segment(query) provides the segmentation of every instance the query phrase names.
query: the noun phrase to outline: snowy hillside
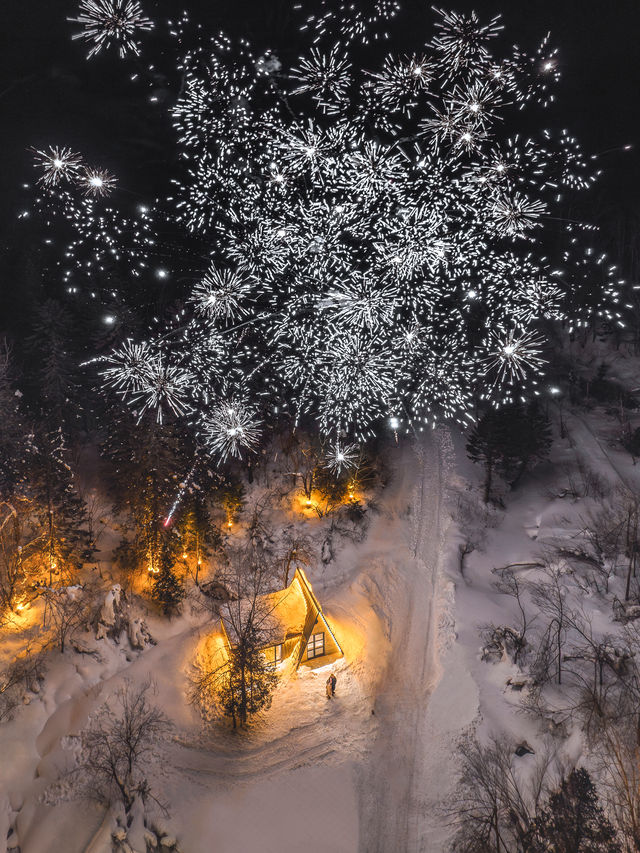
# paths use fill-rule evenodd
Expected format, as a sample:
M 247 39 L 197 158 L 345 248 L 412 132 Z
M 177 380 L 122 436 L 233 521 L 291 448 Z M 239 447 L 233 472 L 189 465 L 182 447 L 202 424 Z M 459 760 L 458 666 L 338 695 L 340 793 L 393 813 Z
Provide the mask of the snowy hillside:
M 526 475 L 513 491 L 501 485 L 502 506 L 482 504 L 481 470 L 466 458 L 463 436 L 444 429 L 403 438 L 386 448 L 390 477 L 366 497 L 366 521 L 357 536 L 337 533 L 330 516 L 310 512 L 304 500 L 272 508 L 270 523 L 304 528 L 317 557 L 305 569 L 345 655 L 334 662 L 305 662 L 297 672 L 285 671 L 270 707 L 252 718 L 246 731 L 235 732 L 213 707 L 205 717 L 189 697 L 193 668 L 218 628 L 217 617 L 192 582 L 180 613 L 168 618 L 135 591 L 121 592 L 110 551 L 116 539 L 108 517 L 97 562 L 84 567 L 85 581 L 95 583 L 94 621 L 71 632 L 63 653 L 51 648 L 42 654 L 41 666 L 11 688 L 15 706 L 0 724 L 0 851 L 91 853 L 155 849 L 235 853 L 258 848 L 266 853 L 431 851 L 446 853 L 457 826 L 451 807 L 459 795 L 465 741 L 501 739 L 507 744 L 511 769 L 524 786 L 537 772 L 539 757 L 552 751 L 557 766 L 585 765 L 605 785 L 578 702 L 576 632 L 588 630 L 594 645 L 619 655 L 636 611 L 625 600 L 624 548 L 596 555 L 593 534 L 621 493 L 639 493 L 640 471 L 619 441 L 619 426 L 609 406 L 594 404 L 589 409 L 566 405 L 561 415 L 552 409 L 557 431 L 550 458 Z M 167 715 L 170 725 L 159 733 L 149 757 L 149 779 L 158 802 L 132 808 L 128 816 L 85 798 L 74 769 L 82 764 L 83 734 L 107 703 L 115 713 L 125 685 L 132 689 L 149 686 L 150 701 Z M 550 602 L 543 595 L 557 580 L 568 619 L 562 628 L 563 682 L 558 685 L 553 664 L 543 687 L 534 689 L 537 650 L 548 627 Z M 2 630 L 2 663 L 5 668 L 42 636 L 43 602 L 39 598 L 21 608 Z M 266 474 L 250 486 L 245 505 L 265 500 Z M 336 699 L 327 700 L 324 683 L 330 671 L 337 676 Z M 248 524 L 245 509 L 227 536 L 240 537 Z M 631 600 L 638 598 L 638 582 L 630 575 Z M 519 744 L 534 752 L 515 756 Z

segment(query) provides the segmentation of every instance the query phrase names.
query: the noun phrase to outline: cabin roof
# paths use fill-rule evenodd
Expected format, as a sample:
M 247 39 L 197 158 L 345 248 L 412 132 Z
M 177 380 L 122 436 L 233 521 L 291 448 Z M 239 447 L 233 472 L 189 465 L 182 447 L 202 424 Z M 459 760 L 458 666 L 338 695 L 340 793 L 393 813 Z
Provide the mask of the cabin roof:
M 289 637 L 301 636 L 303 634 L 308 611 L 307 603 L 297 573 L 288 587 L 259 597 L 256 604 L 258 612 L 257 620 L 266 633 L 272 636 L 274 644 L 280 642 Z M 234 624 L 245 624 L 251 602 L 247 600 L 225 602 L 219 611 L 229 641 L 232 646 L 239 642 Z

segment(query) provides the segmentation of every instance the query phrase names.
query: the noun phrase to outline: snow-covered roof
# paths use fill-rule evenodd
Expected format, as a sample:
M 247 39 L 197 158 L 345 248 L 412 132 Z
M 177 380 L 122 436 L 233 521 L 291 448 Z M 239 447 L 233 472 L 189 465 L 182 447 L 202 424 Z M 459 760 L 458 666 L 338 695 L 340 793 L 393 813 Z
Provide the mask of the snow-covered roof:
M 273 644 L 288 638 L 303 635 L 308 609 L 307 601 L 303 593 L 300 581 L 296 574 L 289 587 L 259 597 L 257 604 L 257 622 L 273 640 Z M 245 624 L 252 604 L 249 600 L 227 602 L 220 610 L 221 617 L 229 642 L 233 645 L 239 640 L 234 626 Z

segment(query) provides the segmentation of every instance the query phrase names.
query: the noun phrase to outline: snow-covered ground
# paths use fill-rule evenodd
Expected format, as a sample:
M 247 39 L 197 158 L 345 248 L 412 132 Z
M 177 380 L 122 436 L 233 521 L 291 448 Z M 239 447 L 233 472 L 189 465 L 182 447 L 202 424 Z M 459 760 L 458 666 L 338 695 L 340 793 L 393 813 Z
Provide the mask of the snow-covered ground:
M 199 795 L 182 802 L 176 822 L 185 849 L 195 849 L 204 832 L 216 851 L 238 853 L 258 843 L 261 850 L 291 853 L 301 850 L 363 851 L 424 850 L 425 803 L 437 801 L 439 784 L 432 775 L 431 740 L 435 723 L 424 715 L 438 676 L 436 637 L 440 563 L 447 520 L 444 504 L 447 474 L 447 433 L 429 435 L 415 447 L 398 447 L 393 460 L 394 475 L 364 544 L 347 546 L 333 563 L 312 580 L 347 656 L 335 666 L 300 670 L 297 677 L 279 689 L 270 712 L 239 749 L 233 736 L 176 745 L 171 762 L 181 773 L 174 778 L 176 799 L 187 781 Z M 328 702 L 323 692 L 328 668 L 338 674 L 337 700 Z
M 525 476 L 517 489 L 505 495 L 505 509 L 486 509 L 480 501 L 480 471 L 466 459 L 463 437 L 444 429 L 405 438 L 388 449 L 392 479 L 377 498 L 365 540 L 340 539 L 333 561 L 309 567 L 307 574 L 346 654 L 341 661 L 312 668 L 305 666 L 278 687 L 271 708 L 240 735 L 221 725 L 204 726 L 199 713 L 187 700 L 189 671 L 213 625 L 207 614 L 186 604 L 182 615 L 170 621 L 148 612 L 145 620 L 157 643 L 136 651 L 107 639 L 80 638 L 98 657 L 69 650 L 52 658 L 40 694 L 29 694 L 11 722 L 0 723 L 0 853 L 20 846 L 21 853 L 106 853 L 111 850 L 109 821 L 95 804 L 75 801 L 63 777 L 90 714 L 114 693 L 125 677 L 140 685 L 151 677 L 158 691 L 154 701 L 169 714 L 174 725 L 154 774 L 154 786 L 170 807 L 170 817 L 158 816 L 156 823 L 178 839 L 182 853 L 241 853 L 253 849 L 276 853 L 321 853 L 445 853 L 452 829 L 444 807 L 450 801 L 459 777 L 458 740 L 468 732 L 499 735 L 542 749 L 548 734 L 538 719 L 521 711 L 522 694 L 510 689 L 507 681 L 524 673 L 509 660 L 492 663 L 482 659 L 482 626 L 516 624 L 515 601 L 497 590 L 495 569 L 513 563 L 535 565 L 518 569 L 520 576 L 535 578 L 538 564 L 560 540 L 574 543 L 601 498 L 572 491 L 587 466 L 610 491 L 624 484 L 640 493 L 640 471 L 617 441 L 616 421 L 603 405 L 589 411 L 565 408 L 566 437 L 557 436 L 550 460 Z M 611 629 L 611 601 L 621 594 L 621 576 L 612 574 L 608 599 L 592 591 L 575 595 L 595 625 Z M 0 652 L 8 660 L 29 635 L 37 635 L 37 612 L 24 613 L 21 634 L 6 633 Z M 579 729 L 569 726 L 559 746 L 569 760 L 588 759 Z M 329 670 L 338 676 L 336 699 L 326 700 L 324 685 Z M 461 569 L 458 547 L 466 541 L 474 544 Z M 133 849 L 145 853 L 140 834 L 129 837 Z M 317 531 L 326 530 L 326 520 L 308 519 Z M 527 757 L 517 766 L 528 773 Z
M 333 562 L 308 573 L 346 654 L 335 665 L 306 668 L 277 689 L 272 708 L 241 737 L 221 727 L 204 729 L 197 711 L 187 702 L 187 676 L 200 642 L 212 629 L 209 618 L 185 609 L 185 614 L 171 622 L 149 615 L 146 622 L 158 643 L 137 654 L 104 639 L 93 643 L 100 658 L 68 652 L 51 664 L 40 695 L 0 729 L 2 802 L 0 817 L 23 853 L 98 851 L 110 849 L 101 811 L 90 803 L 74 803 L 64 784 L 54 784 L 71 760 L 76 737 L 92 713 L 126 677 L 138 684 L 151 677 L 157 688 L 156 703 L 169 713 L 174 726 L 155 785 L 170 805 L 171 817 L 158 820 L 179 838 L 180 850 L 237 853 L 254 848 L 281 853 L 301 851 L 420 850 L 438 822 L 436 807 L 447 757 L 438 727 L 452 728 L 450 717 L 443 708 L 439 716 L 426 713 L 441 671 L 437 638 L 440 612 L 449 605 L 441 571 L 448 516 L 445 504 L 451 452 L 446 431 L 429 434 L 412 445 L 409 439 L 392 450 L 392 481 L 384 491 L 364 543 L 344 543 Z M 337 698 L 327 701 L 323 686 L 330 668 L 338 677 Z M 433 750 L 434 739 L 443 747 L 440 755 Z M 5 836 L 0 827 L 0 852 Z

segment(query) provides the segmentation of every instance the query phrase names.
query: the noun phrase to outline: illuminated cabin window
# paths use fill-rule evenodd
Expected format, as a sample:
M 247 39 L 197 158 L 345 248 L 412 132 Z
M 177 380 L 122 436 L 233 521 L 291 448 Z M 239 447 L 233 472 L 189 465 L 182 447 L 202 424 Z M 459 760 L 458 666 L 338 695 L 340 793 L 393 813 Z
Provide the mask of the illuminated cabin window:
M 262 655 L 270 666 L 274 668 L 283 661 L 283 651 L 284 645 L 281 643 L 266 648 L 262 651 Z
M 311 635 L 307 644 L 307 659 L 312 659 L 324 655 L 324 632 L 322 632 Z

